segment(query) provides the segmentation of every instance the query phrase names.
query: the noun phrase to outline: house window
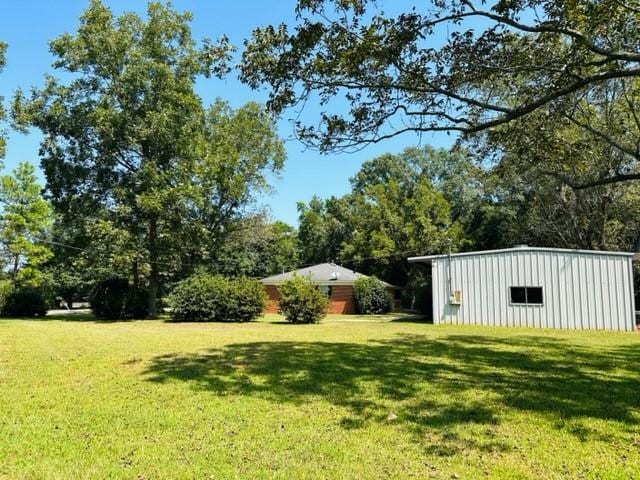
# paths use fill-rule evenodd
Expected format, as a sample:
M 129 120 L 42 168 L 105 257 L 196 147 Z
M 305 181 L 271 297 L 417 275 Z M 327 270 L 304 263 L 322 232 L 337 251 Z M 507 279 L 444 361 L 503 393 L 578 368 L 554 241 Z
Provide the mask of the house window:
M 331 286 L 327 285 L 321 285 L 317 287 L 318 289 L 325 297 L 330 298 L 331 298 L 332 288 Z
M 522 305 L 543 305 L 543 287 L 510 287 L 510 298 L 511 304 Z

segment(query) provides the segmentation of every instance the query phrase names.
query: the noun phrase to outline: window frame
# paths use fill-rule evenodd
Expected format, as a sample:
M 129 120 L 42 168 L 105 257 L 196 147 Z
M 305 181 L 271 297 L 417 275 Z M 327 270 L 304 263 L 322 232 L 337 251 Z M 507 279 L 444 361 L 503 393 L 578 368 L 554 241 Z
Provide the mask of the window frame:
M 321 293 L 326 296 L 327 299 L 331 299 L 332 295 L 332 285 L 326 285 L 322 284 L 317 286 L 317 290 Z M 327 288 L 326 289 L 326 290 L 323 289 Z
M 540 285 L 530 286 L 516 285 L 508 286 L 509 304 L 512 306 L 526 306 L 539 307 L 544 306 L 544 301 L 545 297 L 544 292 L 544 287 Z M 525 303 L 515 302 L 512 301 L 512 288 L 520 288 L 524 289 L 525 297 Z M 540 288 L 542 300 L 541 302 L 532 303 L 528 301 L 529 296 L 528 293 L 528 289 L 536 289 Z

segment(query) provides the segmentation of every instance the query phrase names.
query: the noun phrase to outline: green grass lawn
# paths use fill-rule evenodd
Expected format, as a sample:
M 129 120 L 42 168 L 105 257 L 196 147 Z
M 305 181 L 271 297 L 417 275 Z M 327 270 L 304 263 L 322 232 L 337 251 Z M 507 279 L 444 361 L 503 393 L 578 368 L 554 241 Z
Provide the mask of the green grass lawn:
M 273 315 L 255 324 L 177 324 L 155 321 L 101 323 L 88 319 L 0 320 L 0 478 L 116 478 L 139 479 L 176 478 L 271 478 L 292 479 L 453 478 L 618 479 L 640 478 L 640 334 L 433 326 L 403 318 L 330 317 L 321 325 L 287 325 Z

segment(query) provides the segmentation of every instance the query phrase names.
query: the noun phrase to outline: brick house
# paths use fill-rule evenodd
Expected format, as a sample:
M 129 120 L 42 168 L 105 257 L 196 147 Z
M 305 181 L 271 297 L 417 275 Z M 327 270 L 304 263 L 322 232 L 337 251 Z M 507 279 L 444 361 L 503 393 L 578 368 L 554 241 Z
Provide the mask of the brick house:
M 317 285 L 318 289 L 326 294 L 330 298 L 329 313 L 348 314 L 356 314 L 355 302 L 353 292 L 353 282 L 364 275 L 332 263 L 323 263 L 268 277 L 260 280 L 265 287 L 267 294 L 267 302 L 265 308 L 265 313 L 277 313 L 279 296 L 278 285 L 296 275 L 309 277 Z M 399 288 L 384 282 L 394 299 L 394 305 L 398 305 L 397 295 Z

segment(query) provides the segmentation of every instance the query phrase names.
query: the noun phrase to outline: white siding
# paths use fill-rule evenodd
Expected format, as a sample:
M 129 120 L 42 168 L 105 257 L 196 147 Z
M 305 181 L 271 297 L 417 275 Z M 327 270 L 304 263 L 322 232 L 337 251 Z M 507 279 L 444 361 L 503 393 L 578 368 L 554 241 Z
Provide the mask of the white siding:
M 633 330 L 635 326 L 632 267 L 632 257 L 623 255 L 609 255 L 603 252 L 587 253 L 516 249 L 509 251 L 433 258 L 432 262 L 433 282 L 433 311 L 435 323 L 533 327 L 566 329 Z M 510 286 L 539 286 L 543 288 L 543 305 L 511 305 L 509 291 Z M 450 305 L 449 300 L 448 281 L 449 261 L 451 274 L 451 289 L 462 291 L 462 305 Z

